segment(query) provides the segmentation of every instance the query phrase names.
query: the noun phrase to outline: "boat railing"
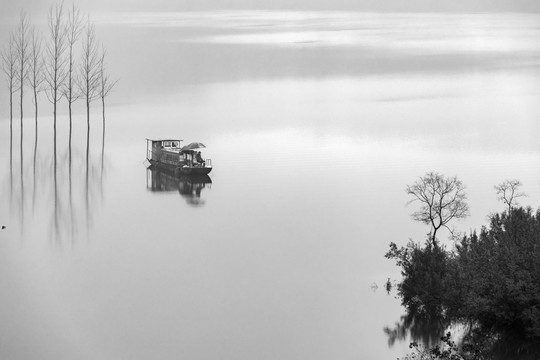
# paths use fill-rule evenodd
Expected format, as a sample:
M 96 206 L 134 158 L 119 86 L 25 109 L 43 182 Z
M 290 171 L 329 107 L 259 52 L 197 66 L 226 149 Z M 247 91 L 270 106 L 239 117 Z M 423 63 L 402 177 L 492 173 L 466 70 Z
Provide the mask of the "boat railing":
M 206 159 L 205 162 L 205 167 L 212 167 L 212 163 L 211 159 Z

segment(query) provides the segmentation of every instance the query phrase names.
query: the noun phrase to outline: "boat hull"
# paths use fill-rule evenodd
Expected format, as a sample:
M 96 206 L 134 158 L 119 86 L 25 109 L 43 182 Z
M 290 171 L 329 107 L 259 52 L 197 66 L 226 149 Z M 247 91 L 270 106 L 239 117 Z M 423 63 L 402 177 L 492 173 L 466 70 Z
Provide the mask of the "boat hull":
M 175 169 L 175 174 L 177 173 L 179 174 L 193 176 L 200 176 L 207 175 L 211 172 L 212 168 L 210 167 L 192 167 L 182 166 L 184 167 L 179 167 Z
M 165 163 L 154 160 L 149 160 L 151 165 L 157 168 L 164 169 L 169 171 L 173 171 L 175 175 L 201 176 L 208 175 L 211 171 L 213 167 L 203 167 L 195 166 L 195 167 L 182 164 L 175 164 Z

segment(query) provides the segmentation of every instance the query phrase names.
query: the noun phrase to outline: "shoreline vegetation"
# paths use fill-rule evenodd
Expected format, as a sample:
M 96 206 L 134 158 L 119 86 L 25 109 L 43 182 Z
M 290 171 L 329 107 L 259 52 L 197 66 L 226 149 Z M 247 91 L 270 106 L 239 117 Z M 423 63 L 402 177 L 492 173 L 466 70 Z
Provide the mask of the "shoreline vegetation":
M 537 359 L 540 352 L 540 209 L 536 210 L 519 206 L 517 199 L 526 195 L 518 190 L 521 184 L 518 180 L 506 180 L 494 188 L 498 197 L 506 206 L 506 211 L 490 214 L 488 224 L 466 235 L 458 235 L 449 225 L 452 220 L 465 217 L 468 210 L 464 185 L 456 178 L 449 178 L 432 171 L 405 189 L 413 198 L 412 202 L 420 202 L 420 209 L 412 213 L 412 218 L 430 226 L 431 230 L 423 245 L 410 240 L 406 246 L 398 247 L 393 241 L 385 257 L 394 261 L 401 270 L 402 279 L 397 286 L 398 295 L 407 312 L 397 329 L 385 329 L 390 338 L 403 337 L 404 329 L 410 329 L 414 341 L 409 345 L 413 352 L 402 359 L 440 359 L 457 360 L 480 359 Z M 452 234 L 453 246 L 447 247 L 434 235 L 442 227 L 447 227 Z M 463 330 L 456 343 L 447 329 L 453 325 L 460 325 Z M 416 342 L 415 335 L 422 340 L 423 344 Z M 420 335 L 428 332 L 430 336 Z

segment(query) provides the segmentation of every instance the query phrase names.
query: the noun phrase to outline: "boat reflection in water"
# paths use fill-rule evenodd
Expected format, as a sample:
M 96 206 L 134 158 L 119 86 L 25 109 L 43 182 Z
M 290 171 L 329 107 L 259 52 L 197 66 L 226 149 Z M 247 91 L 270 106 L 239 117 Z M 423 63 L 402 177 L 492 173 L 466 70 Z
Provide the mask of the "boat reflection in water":
M 205 204 L 205 200 L 201 196 L 202 189 L 210 188 L 212 183 L 211 178 L 207 175 L 196 176 L 192 175 L 183 175 L 175 176 L 174 171 L 168 171 L 162 168 L 158 169 L 156 166 L 150 165 L 147 169 L 147 189 L 153 192 L 169 192 L 178 191 L 180 195 L 184 198 L 189 205 L 194 206 L 201 206 Z

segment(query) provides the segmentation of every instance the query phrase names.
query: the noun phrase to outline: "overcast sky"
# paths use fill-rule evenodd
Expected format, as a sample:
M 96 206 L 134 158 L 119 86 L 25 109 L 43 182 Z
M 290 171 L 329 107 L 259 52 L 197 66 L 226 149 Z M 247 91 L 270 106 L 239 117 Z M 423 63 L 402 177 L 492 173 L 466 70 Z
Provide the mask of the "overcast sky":
M 261 0 L 77 0 L 73 2 L 78 5 L 84 10 L 89 12 L 100 11 L 174 11 L 199 10 L 250 9 L 280 9 L 303 10 L 341 10 L 368 11 L 452 12 L 540 12 L 540 0 L 534 0 L 269 0 L 265 1 Z M 4 14 L 16 14 L 23 8 L 30 13 L 43 13 L 56 1 L 50 0 L 0 0 L 0 4 Z M 70 5 L 71 1 L 65 1 L 65 5 Z

